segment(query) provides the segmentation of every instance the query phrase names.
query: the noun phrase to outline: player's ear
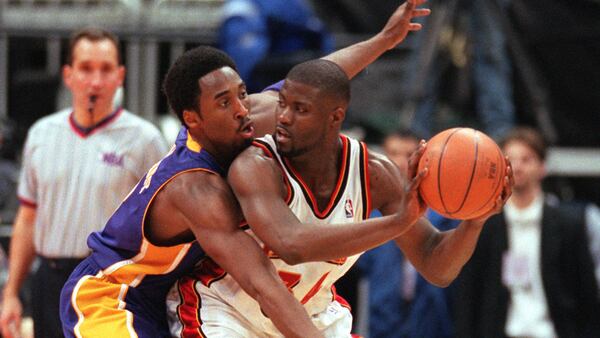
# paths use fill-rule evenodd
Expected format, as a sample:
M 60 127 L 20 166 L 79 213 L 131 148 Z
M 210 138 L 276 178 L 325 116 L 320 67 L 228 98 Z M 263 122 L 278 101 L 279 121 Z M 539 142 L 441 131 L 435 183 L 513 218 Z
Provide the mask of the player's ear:
M 197 128 L 201 125 L 202 121 L 202 120 L 199 113 L 193 110 L 187 110 L 187 109 L 183 111 L 183 119 L 186 125 L 187 126 L 191 129 L 193 128 Z
M 341 125 L 343 122 L 345 118 L 346 111 L 345 107 L 338 106 L 332 111 L 331 115 L 331 119 L 333 123 L 337 125 Z

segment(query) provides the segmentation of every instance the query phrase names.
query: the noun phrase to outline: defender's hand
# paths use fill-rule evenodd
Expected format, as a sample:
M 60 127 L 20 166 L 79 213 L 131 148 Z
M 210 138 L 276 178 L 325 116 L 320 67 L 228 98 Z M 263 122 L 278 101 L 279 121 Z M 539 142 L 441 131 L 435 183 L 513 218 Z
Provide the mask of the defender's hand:
M 487 213 L 479 217 L 470 220 L 471 222 L 483 225 L 487 220 L 490 217 L 501 212 L 504 206 L 512 194 L 512 188 L 514 185 L 514 178 L 512 168 L 512 166 L 508 157 L 505 157 L 506 167 L 506 173 L 503 184 L 503 189 L 501 193 L 497 198 L 493 208 Z

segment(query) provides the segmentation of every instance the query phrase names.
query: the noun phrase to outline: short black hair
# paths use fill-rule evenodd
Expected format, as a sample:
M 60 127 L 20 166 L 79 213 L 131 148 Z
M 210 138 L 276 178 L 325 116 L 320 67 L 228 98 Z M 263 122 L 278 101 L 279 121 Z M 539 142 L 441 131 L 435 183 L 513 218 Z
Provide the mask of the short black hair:
M 350 81 L 347 75 L 339 65 L 331 61 L 322 59 L 316 59 L 301 63 L 293 67 L 288 73 L 286 77 L 287 80 L 298 82 L 317 88 L 323 93 L 327 95 L 331 95 L 341 100 L 347 104 L 350 100 Z
M 85 39 L 90 41 L 95 42 L 103 40 L 107 40 L 111 41 L 114 45 L 116 49 L 117 53 L 117 61 L 119 65 L 122 65 L 122 57 L 120 49 L 120 45 L 119 40 L 116 35 L 106 30 L 100 28 L 92 27 L 88 27 L 75 31 L 70 37 L 69 42 L 69 46 L 67 54 L 67 64 L 72 66 L 73 60 L 73 54 L 75 47 L 79 41 Z
M 215 70 L 225 67 L 229 67 L 237 72 L 237 68 L 234 61 L 224 52 L 213 47 L 207 46 L 201 46 L 190 50 L 181 55 L 170 68 L 164 79 L 162 89 L 167 98 L 169 105 L 182 123 L 185 124 L 183 120 L 183 110 L 193 110 L 199 113 L 199 103 L 198 101 L 201 91 L 199 84 L 199 79 L 205 75 Z

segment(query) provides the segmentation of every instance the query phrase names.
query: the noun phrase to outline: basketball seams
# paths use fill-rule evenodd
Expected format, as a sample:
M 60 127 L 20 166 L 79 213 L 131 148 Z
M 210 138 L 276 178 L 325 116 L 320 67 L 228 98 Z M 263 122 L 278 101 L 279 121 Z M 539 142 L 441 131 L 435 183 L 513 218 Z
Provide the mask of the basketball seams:
M 474 131 L 474 140 L 475 152 L 473 161 L 473 165 L 469 182 L 461 203 L 457 210 L 453 212 L 449 212 L 450 214 L 454 214 L 460 212 L 464 205 L 469 195 L 470 190 L 472 186 L 473 181 L 477 167 L 479 152 L 479 138 L 478 133 L 476 130 L 472 130 Z
M 460 127 L 445 130 L 439 133 L 429 140 L 428 147 L 420 160 L 419 170 L 430 164 L 430 175 L 424 179 L 419 188 L 419 192 L 426 203 L 440 214 L 450 218 L 463 219 L 478 217 L 493 207 L 490 202 L 495 200 L 501 191 L 506 169 L 506 164 L 501 150 L 496 143 L 483 132 L 469 128 Z
M 442 206 L 447 214 L 452 214 L 448 209 L 446 206 L 441 189 L 442 183 L 441 177 L 442 171 L 442 165 L 445 152 L 447 148 L 449 142 L 453 135 L 454 135 L 462 129 L 463 128 L 456 128 L 446 139 L 444 142 L 444 145 L 441 151 L 438 161 L 437 179 L 438 181 L 437 187 L 438 191 L 438 195 L 440 199 Z
M 491 194 L 485 202 L 476 210 L 470 213 L 467 217 L 471 217 L 475 215 L 479 216 L 479 212 L 485 207 L 486 207 L 491 200 L 497 198 L 498 189 L 501 185 L 501 181 L 502 182 L 505 175 L 505 171 L 506 165 L 504 161 L 504 156 L 501 151 L 500 148 L 496 148 L 498 163 L 502 164 L 500 173 Z

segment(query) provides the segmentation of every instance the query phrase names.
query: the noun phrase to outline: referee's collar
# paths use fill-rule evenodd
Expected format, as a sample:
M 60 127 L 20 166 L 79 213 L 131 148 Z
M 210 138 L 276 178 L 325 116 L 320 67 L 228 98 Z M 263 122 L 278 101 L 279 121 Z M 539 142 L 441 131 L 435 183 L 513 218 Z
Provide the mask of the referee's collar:
M 85 138 L 89 136 L 96 131 L 107 125 L 118 117 L 122 111 L 122 107 L 118 107 L 117 109 L 108 116 L 101 120 L 93 126 L 89 127 L 84 127 L 78 124 L 74 118 L 73 112 L 69 115 L 69 119 L 70 125 L 74 132 L 80 136 L 80 137 Z

